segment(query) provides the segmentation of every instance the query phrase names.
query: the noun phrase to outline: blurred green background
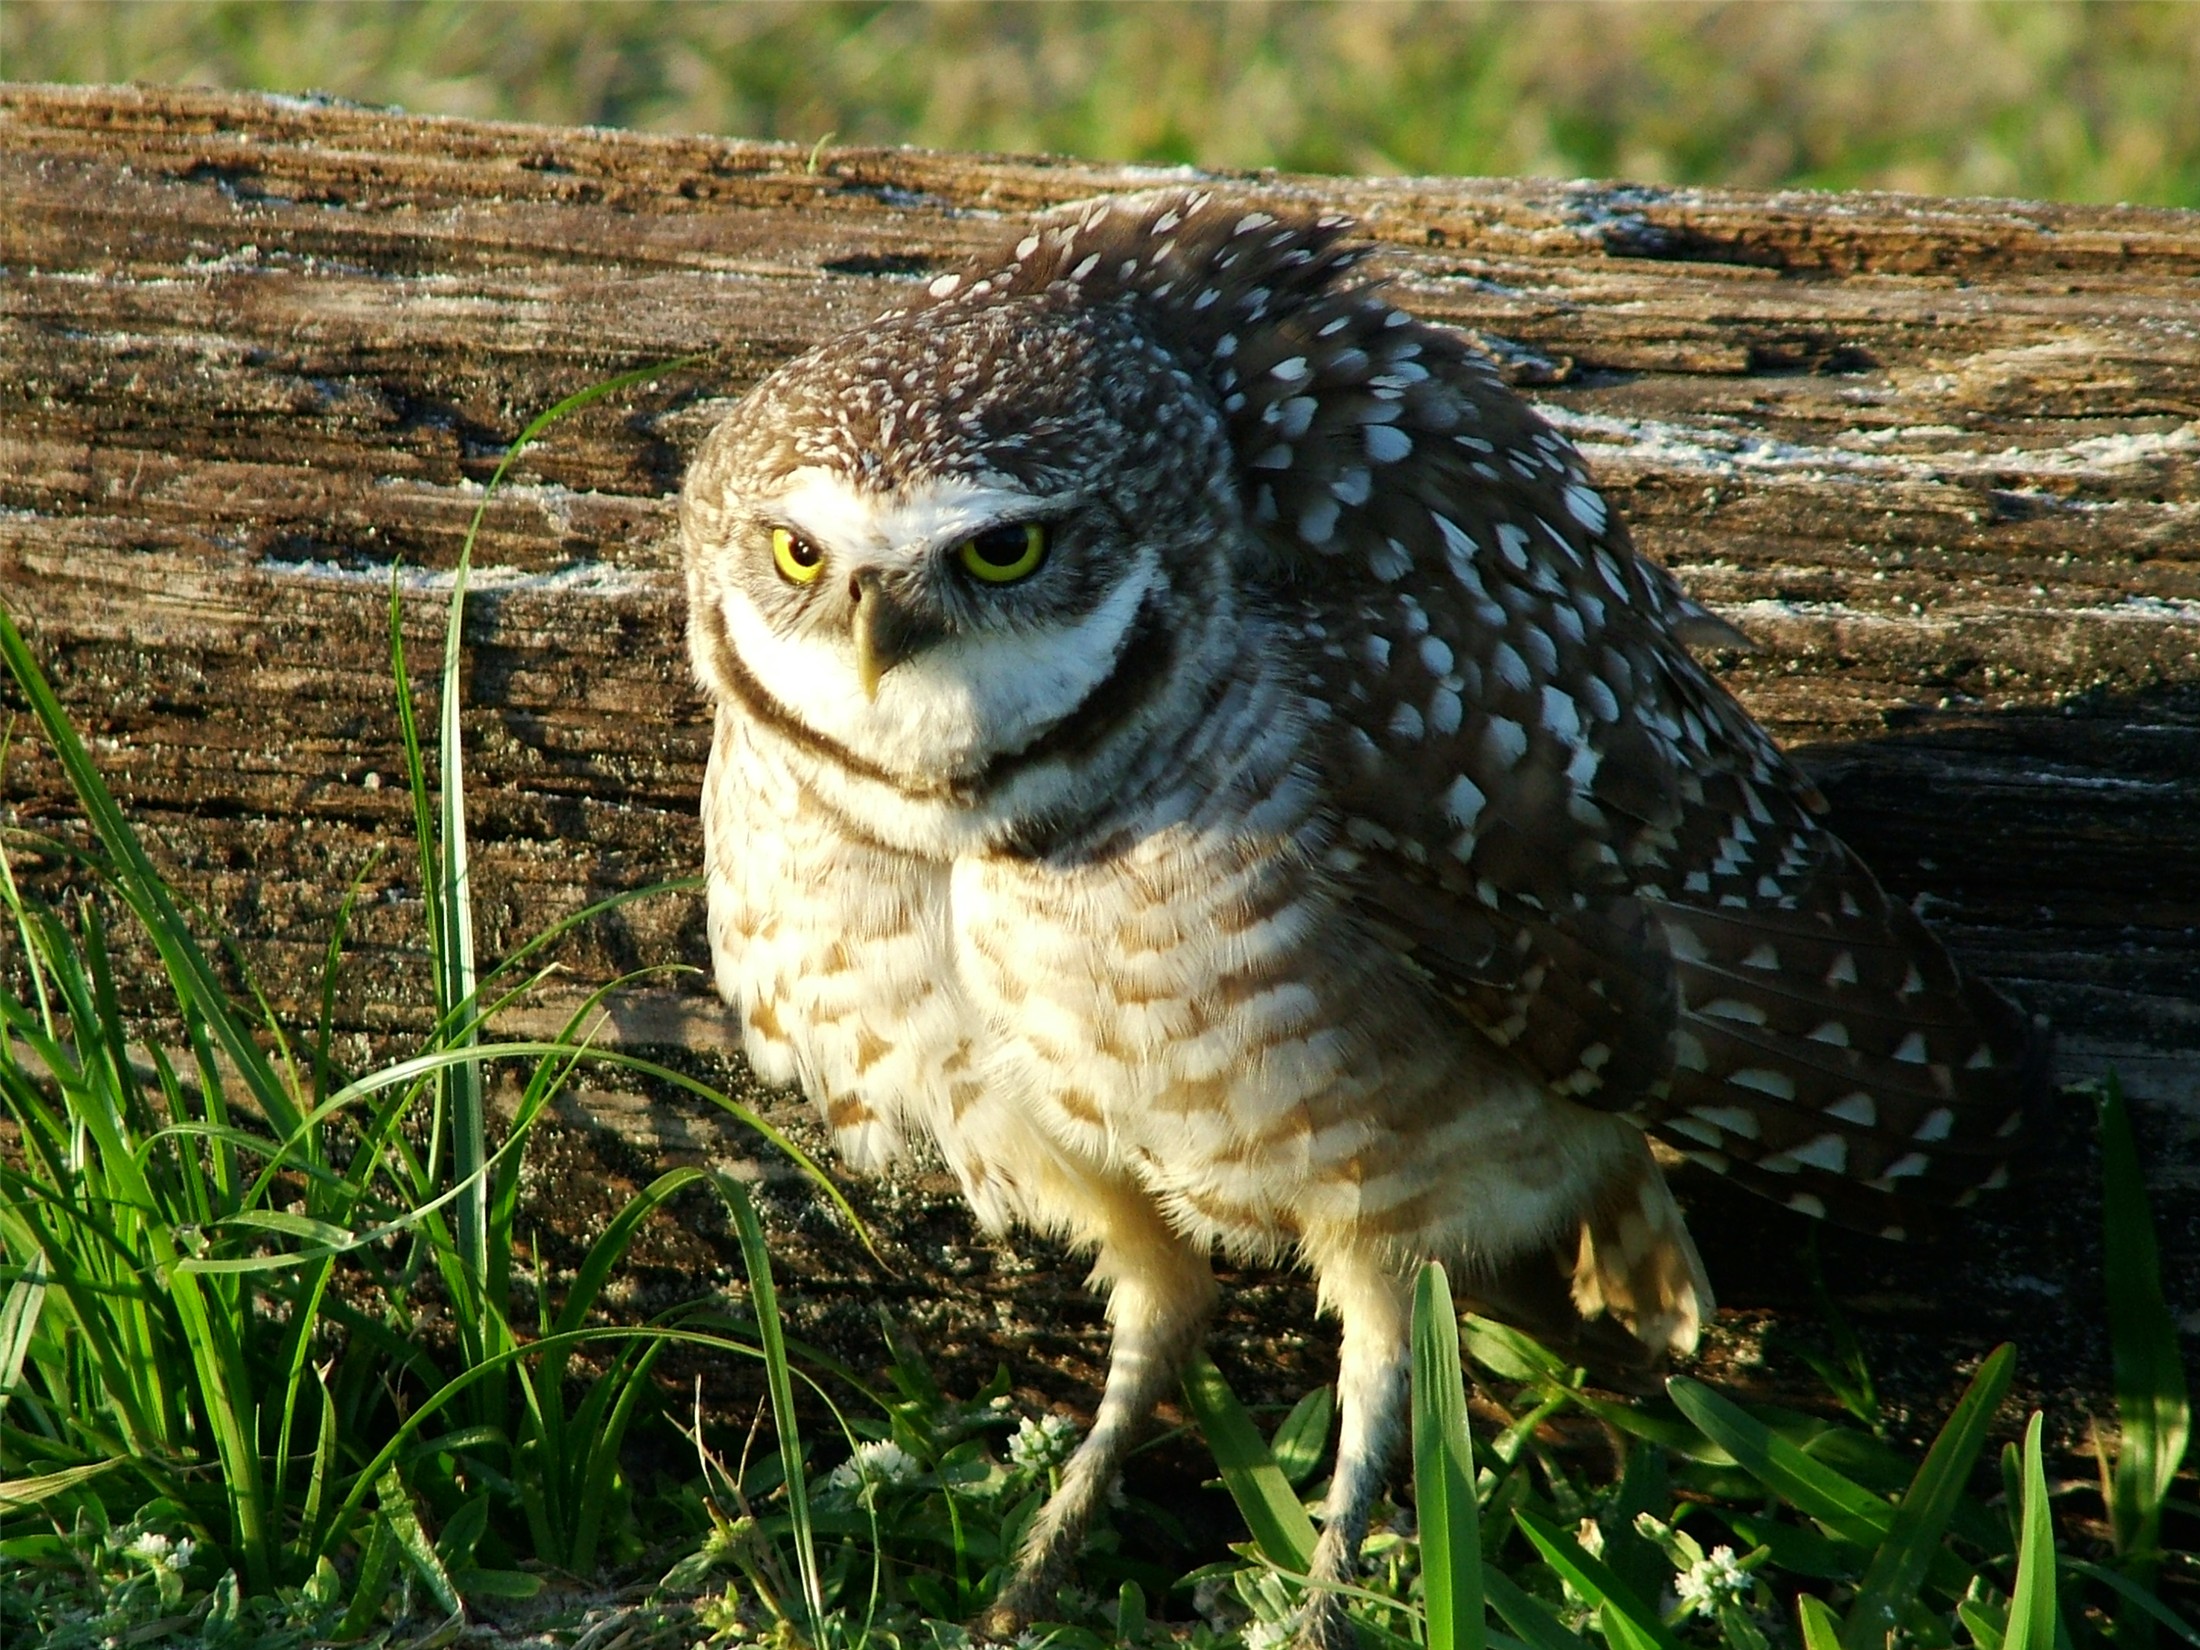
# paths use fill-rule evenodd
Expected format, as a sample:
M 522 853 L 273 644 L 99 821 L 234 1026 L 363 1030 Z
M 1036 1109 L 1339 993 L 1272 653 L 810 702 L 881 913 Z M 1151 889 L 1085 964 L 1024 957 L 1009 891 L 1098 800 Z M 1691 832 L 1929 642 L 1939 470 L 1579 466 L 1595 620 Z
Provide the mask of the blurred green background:
M 0 0 L 0 75 L 13 79 L 190 83 L 335 94 L 425 112 L 781 138 L 1073 153 L 1095 158 L 1356 173 L 1491 173 L 1993 194 L 2200 206 L 2200 5 L 2191 0 L 1817 0 L 1680 0 L 1317 4 L 1254 0 L 1223 4 L 740 4 L 685 0 L 293 0 Z

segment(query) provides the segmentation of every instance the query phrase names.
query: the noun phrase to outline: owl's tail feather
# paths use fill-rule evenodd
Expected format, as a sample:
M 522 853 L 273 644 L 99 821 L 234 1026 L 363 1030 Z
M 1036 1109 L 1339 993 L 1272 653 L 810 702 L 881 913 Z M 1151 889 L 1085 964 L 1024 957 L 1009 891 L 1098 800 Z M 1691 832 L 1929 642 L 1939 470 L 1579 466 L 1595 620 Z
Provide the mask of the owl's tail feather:
M 1699 1254 L 1660 1171 L 1646 1145 L 1603 1185 L 1573 1230 L 1562 1234 L 1549 1248 L 1518 1257 L 1471 1282 L 1475 1308 L 1530 1333 L 1556 1353 L 1622 1388 L 1650 1387 L 1668 1357 L 1689 1354 L 1716 1306 Z

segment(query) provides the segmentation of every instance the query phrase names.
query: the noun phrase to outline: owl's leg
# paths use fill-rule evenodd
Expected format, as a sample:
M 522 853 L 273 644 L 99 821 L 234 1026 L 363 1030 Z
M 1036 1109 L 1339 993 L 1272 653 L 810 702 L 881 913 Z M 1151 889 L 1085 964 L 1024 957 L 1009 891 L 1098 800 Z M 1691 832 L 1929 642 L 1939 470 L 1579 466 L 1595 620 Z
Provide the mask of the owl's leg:
M 1324 1306 L 1337 1315 L 1342 1325 L 1338 1385 L 1340 1432 L 1335 1470 L 1324 1508 L 1323 1527 L 1308 1571 L 1313 1584 L 1299 1629 L 1297 1642 L 1306 1650 L 1350 1650 L 1357 1644 L 1341 1595 L 1328 1588 L 1357 1581 L 1357 1562 L 1373 1506 L 1384 1486 L 1403 1422 L 1410 1364 L 1411 1295 L 1409 1282 L 1370 1245 L 1346 1241 L 1326 1250 L 1310 1245 Z
M 1056 1608 L 1055 1597 L 1088 1527 L 1135 1440 L 1136 1431 L 1175 1384 L 1202 1335 L 1217 1295 L 1207 1251 L 1172 1230 L 1142 1188 L 1127 1181 L 1069 1187 L 1078 1202 L 1071 1221 L 1073 1231 L 1100 1239 L 1090 1282 L 1109 1290 L 1108 1313 L 1114 1330 L 1104 1392 L 1090 1431 L 1063 1469 L 1059 1487 L 1041 1510 L 1024 1543 L 1015 1572 L 979 1625 L 986 1636 L 1009 1640 L 1033 1619 L 1043 1619 Z

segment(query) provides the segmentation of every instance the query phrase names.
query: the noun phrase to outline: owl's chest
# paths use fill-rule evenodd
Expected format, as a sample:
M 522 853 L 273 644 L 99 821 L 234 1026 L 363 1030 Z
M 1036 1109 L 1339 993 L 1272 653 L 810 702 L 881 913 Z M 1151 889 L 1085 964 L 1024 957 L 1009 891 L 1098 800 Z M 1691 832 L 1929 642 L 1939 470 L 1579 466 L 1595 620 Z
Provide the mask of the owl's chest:
M 725 995 L 742 1006 L 751 1059 L 768 1078 L 801 1082 L 841 1120 L 881 1107 L 888 1089 L 899 1089 L 898 1108 L 952 1126 L 958 1109 L 955 1080 L 974 1070 L 1036 1107 L 1045 1093 L 1073 1119 L 1156 1084 L 1197 1083 L 1312 1033 L 1319 1005 L 1302 979 L 1320 947 L 1324 900 L 1295 841 L 1311 808 L 1293 807 L 1267 831 L 1200 817 L 1196 808 L 1169 826 L 1127 830 L 1111 852 L 1069 860 L 978 854 L 943 860 L 903 852 L 851 827 L 789 773 L 749 728 L 728 717 L 715 750 L 704 796 L 713 950 Z

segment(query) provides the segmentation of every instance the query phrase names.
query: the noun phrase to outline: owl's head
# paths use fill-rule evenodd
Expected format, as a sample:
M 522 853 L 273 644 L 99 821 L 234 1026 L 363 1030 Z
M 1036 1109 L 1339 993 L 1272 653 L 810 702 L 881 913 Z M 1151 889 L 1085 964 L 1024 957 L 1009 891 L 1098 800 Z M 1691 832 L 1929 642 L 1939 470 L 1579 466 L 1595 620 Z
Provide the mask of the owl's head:
M 1217 400 L 1125 306 L 1085 302 L 1074 288 L 1049 284 L 927 305 L 830 342 L 786 364 L 755 387 L 710 437 L 684 488 L 681 516 L 696 667 L 714 692 L 793 723 L 868 766 L 917 783 L 959 784 L 1056 733 L 1154 651 L 1156 616 L 1225 581 L 1229 547 L 1243 529 Z

